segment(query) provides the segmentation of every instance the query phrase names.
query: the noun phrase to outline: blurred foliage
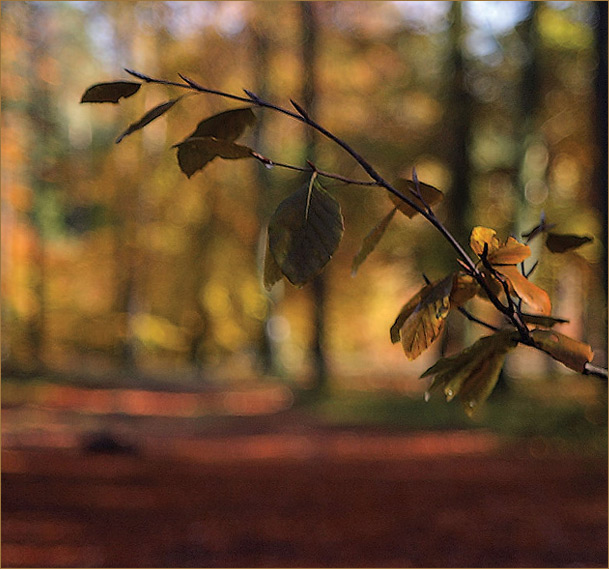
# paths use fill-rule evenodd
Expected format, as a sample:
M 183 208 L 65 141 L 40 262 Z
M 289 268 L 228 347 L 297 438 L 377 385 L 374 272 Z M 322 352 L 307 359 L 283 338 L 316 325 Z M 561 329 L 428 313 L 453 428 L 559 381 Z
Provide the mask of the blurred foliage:
M 175 95 L 159 85 L 116 105 L 78 105 L 85 87 L 102 80 L 126 79 L 122 66 L 174 80 L 177 71 L 208 86 L 238 94 L 264 81 L 268 99 L 283 103 L 300 91 L 302 76 L 298 41 L 301 22 L 294 2 L 227 2 L 15 2 L 2 5 L 2 356 L 5 370 L 19 372 L 47 369 L 96 375 L 125 368 L 164 371 L 230 368 L 246 376 L 258 372 L 262 338 L 267 331 L 279 369 L 296 385 L 307 384 L 311 298 L 284 284 L 266 294 L 260 276 L 265 243 L 259 238 L 272 212 L 299 180 L 293 173 L 273 169 L 263 188 L 255 161 L 212 162 L 189 179 L 178 168 L 173 145 L 185 139 L 202 119 L 234 107 L 214 97 L 185 98 L 140 132 L 135 121 Z M 593 80 L 597 63 L 592 3 L 539 3 L 535 12 L 524 2 L 519 12 L 494 2 L 463 3 L 463 37 L 446 34 L 452 23 L 449 3 L 319 2 L 320 38 L 317 120 L 351 143 L 389 178 L 408 177 L 414 164 L 420 179 L 449 194 L 463 189 L 453 187 L 454 109 L 450 55 L 457 48 L 464 54 L 464 84 L 470 96 L 471 221 L 517 234 L 535 225 L 542 210 L 562 234 L 585 234 L 596 238 L 577 252 L 555 255 L 532 248 L 541 261 L 535 281 L 551 294 L 556 315 L 570 320 L 559 329 L 592 345 L 601 364 L 606 361 L 606 306 L 599 275 L 606 245 L 600 237 L 607 190 L 592 184 L 597 155 L 594 137 Z M 349 277 L 352 261 L 366 235 L 388 211 L 388 201 L 375 190 L 323 183 L 340 203 L 347 230 L 332 264 L 325 269 L 328 279 L 327 343 L 335 376 L 368 370 L 414 378 L 430 364 L 430 358 L 412 366 L 389 341 L 389 328 L 399 307 L 423 285 L 422 272 L 435 279 L 455 268 L 448 248 L 422 219 L 396 218 L 354 280 Z M 298 164 L 306 144 L 301 125 L 270 112 L 255 111 L 264 128 L 255 148 L 273 160 Z M 353 177 L 364 177 L 340 150 L 320 140 L 317 166 Z M 510 374 L 546 377 L 546 365 L 532 353 L 508 357 Z M 527 111 L 527 131 L 522 129 L 527 89 L 524 72 L 532 61 L 536 68 L 535 106 Z M 268 63 L 262 67 L 259 37 L 268 43 Z M 116 148 L 112 143 L 131 123 L 131 135 Z M 450 227 L 452 212 L 440 203 L 437 209 Z M 480 332 L 469 324 L 464 333 L 473 337 Z M 253 133 L 243 138 L 252 147 Z

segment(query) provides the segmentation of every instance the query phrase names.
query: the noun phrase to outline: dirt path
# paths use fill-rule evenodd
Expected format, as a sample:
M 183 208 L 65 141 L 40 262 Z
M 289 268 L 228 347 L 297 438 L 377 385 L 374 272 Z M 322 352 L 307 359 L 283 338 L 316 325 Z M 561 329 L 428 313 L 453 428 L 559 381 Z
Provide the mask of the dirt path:
M 605 460 L 568 456 L 537 456 L 529 447 L 506 447 L 491 435 L 480 433 L 388 433 L 318 429 L 310 424 L 302 429 L 274 430 L 269 426 L 252 435 L 237 429 L 194 436 L 142 438 L 137 454 L 93 454 L 65 444 L 65 448 L 5 446 L 2 455 L 2 567 L 562 567 L 607 567 L 607 465 Z

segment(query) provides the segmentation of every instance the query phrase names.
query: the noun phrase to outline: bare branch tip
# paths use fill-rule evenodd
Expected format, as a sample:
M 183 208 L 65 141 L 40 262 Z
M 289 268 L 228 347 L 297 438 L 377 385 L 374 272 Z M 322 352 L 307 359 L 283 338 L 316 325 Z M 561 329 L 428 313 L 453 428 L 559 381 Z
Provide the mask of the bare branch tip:
M 297 103 L 292 99 L 290 99 L 290 102 L 300 115 L 308 121 L 309 117 L 306 111 Z

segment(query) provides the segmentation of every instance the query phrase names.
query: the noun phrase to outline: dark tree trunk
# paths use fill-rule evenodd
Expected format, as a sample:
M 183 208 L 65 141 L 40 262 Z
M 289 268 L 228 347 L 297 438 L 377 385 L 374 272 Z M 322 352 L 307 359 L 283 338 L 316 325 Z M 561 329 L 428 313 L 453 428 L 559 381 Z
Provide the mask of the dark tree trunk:
M 256 8 L 259 19 L 258 25 L 252 27 L 253 57 L 253 65 L 256 70 L 254 92 L 263 99 L 268 98 L 269 92 L 268 78 L 269 74 L 269 41 L 262 24 L 270 15 L 267 10 L 270 5 L 263 3 L 257 3 Z M 263 374 L 278 375 L 280 372 L 275 343 L 270 336 L 268 324 L 272 316 L 273 302 L 268 298 L 267 303 L 267 315 L 260 328 L 257 341 L 258 347 L 257 353 L 259 366 Z M 271 177 L 267 169 L 259 167 L 257 171 L 257 178 L 259 190 L 256 206 L 258 222 L 261 228 L 260 243 L 260 249 L 264 250 L 266 243 L 265 226 L 269 218 L 271 201 L 268 194 L 268 190 L 271 186 Z M 264 154 L 265 134 L 264 121 L 257 121 L 254 133 L 254 147 Z
M 452 145 L 449 151 L 449 164 L 453 179 L 447 197 L 446 209 L 451 212 L 448 224 L 456 238 L 462 243 L 467 243 L 471 227 L 470 218 L 472 204 L 470 187 L 471 181 L 471 164 L 470 155 L 473 106 L 472 96 L 466 86 L 466 67 L 463 54 L 463 39 L 464 31 L 461 2 L 453 2 L 451 7 L 450 50 L 449 64 L 451 68 L 452 77 L 449 102 L 451 120 L 450 125 Z
M 318 39 L 319 35 L 318 6 L 311 2 L 300 2 L 299 7 L 301 13 L 302 31 L 302 49 L 303 71 L 302 98 L 304 107 L 311 116 L 315 118 L 318 102 L 318 93 L 316 71 L 316 66 L 318 59 Z M 316 395 L 320 395 L 326 390 L 328 381 L 328 368 L 325 348 L 326 286 L 326 276 L 322 273 L 315 278 L 312 283 L 312 288 L 314 307 L 314 334 L 311 348 L 313 371 L 313 391 Z M 315 162 L 315 147 L 316 133 L 310 128 L 305 129 L 306 145 L 305 155 L 308 160 Z
M 461 2 L 452 2 L 450 14 L 451 24 L 449 35 L 449 48 L 446 71 L 449 78 L 447 87 L 446 106 L 448 110 L 447 133 L 449 139 L 447 161 L 452 177 L 452 182 L 445 198 L 445 211 L 450 212 L 446 222 L 452 233 L 462 245 L 468 242 L 471 225 L 470 220 L 472 205 L 470 186 L 471 182 L 471 165 L 470 154 L 473 107 L 472 97 L 466 86 L 466 64 L 463 52 L 463 44 L 464 28 Z M 465 345 L 465 337 L 469 328 L 469 323 L 459 315 L 450 319 L 442 340 L 441 349 L 443 353 L 454 353 L 461 350 Z

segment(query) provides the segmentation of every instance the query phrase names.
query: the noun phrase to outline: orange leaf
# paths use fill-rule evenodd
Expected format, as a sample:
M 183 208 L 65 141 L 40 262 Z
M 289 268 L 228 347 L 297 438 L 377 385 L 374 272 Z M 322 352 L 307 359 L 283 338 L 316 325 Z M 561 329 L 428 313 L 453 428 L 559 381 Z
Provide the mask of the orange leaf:
M 476 295 L 480 289 L 480 284 L 471 276 L 460 272 L 454 274 L 452 289 L 450 293 L 450 305 L 456 307 L 461 306 Z
M 531 255 L 530 247 L 519 242 L 512 237 L 509 237 L 505 244 L 501 246 L 487 257 L 491 264 L 514 264 L 522 262 Z
M 547 292 L 534 284 L 524 277 L 516 266 L 512 265 L 495 267 L 496 270 L 507 278 L 516 295 L 532 308 L 538 311 L 543 315 L 549 315 L 551 312 L 551 302 Z
M 536 329 L 531 331 L 531 336 L 534 340 L 540 349 L 546 352 L 569 368 L 581 373 L 584 371 L 585 364 L 591 361 L 593 357 L 593 352 L 590 346 L 567 336 L 551 330 L 544 330 Z

